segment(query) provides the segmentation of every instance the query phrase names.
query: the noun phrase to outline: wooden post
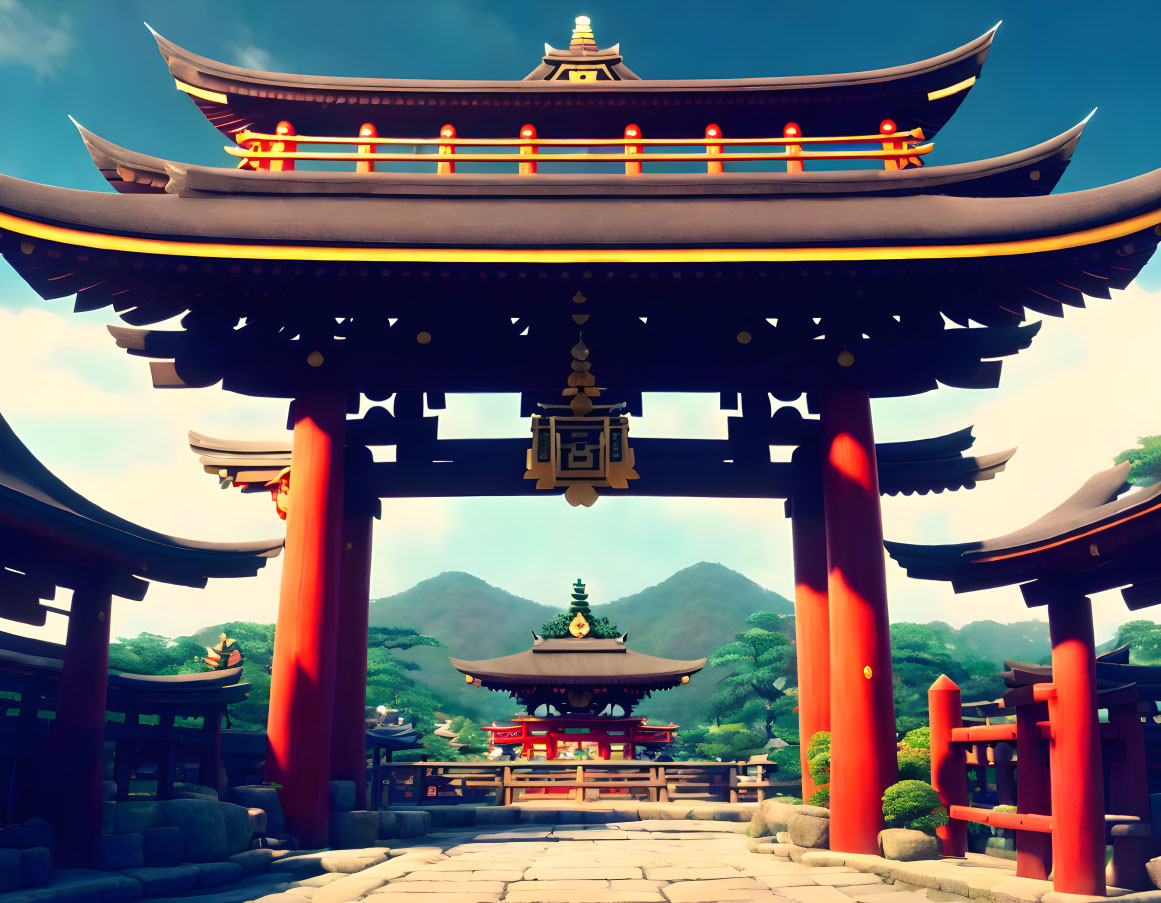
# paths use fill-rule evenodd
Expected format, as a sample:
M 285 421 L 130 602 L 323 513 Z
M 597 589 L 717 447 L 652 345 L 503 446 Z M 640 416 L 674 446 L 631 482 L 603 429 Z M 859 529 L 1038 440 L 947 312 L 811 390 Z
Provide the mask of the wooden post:
M 801 130 L 797 123 L 791 122 L 784 125 L 783 138 L 795 138 L 803 136 Z M 800 159 L 788 159 L 786 164 L 788 173 L 800 173 L 804 172 L 804 162 Z M 784 147 L 788 154 L 800 154 L 802 150 L 801 146 L 792 144 Z
M 176 774 L 176 758 L 177 746 L 174 735 L 174 725 L 175 717 L 173 712 L 166 712 L 159 715 L 157 725 L 159 757 L 157 765 L 157 798 L 163 800 L 174 799 L 174 786 Z
M 203 717 L 203 742 L 199 757 L 199 784 L 211 787 L 221 795 L 222 789 L 220 780 L 221 758 L 221 728 L 222 712 L 218 707 L 206 711 Z
M 1054 696 L 1048 700 L 1052 730 L 1051 751 L 1051 786 L 1053 829 L 1054 887 L 1057 892 L 1103 896 L 1105 892 L 1105 852 L 1104 793 L 1096 699 L 1095 647 L 1090 599 L 1085 596 L 1055 598 L 1048 603 L 1052 655 Z
M 99 833 L 102 797 L 104 731 L 106 708 L 111 595 L 98 575 L 94 575 L 90 584 L 74 590 L 70 608 L 55 720 L 52 727 L 46 776 L 51 776 L 46 791 L 50 802 L 49 815 L 57 840 L 54 865 L 88 868 L 93 837 Z
M 372 160 L 356 161 L 355 173 L 370 173 L 375 171 L 375 161 Z M 368 122 L 361 125 L 359 132 L 359 137 L 377 137 L 377 128 L 371 123 Z M 362 144 L 358 146 L 358 154 L 372 154 L 376 151 L 377 145 L 373 144 Z
M 1050 815 L 1051 811 L 1051 789 L 1046 751 L 1047 741 L 1040 739 L 1037 724 L 1048 719 L 1047 705 L 1041 702 L 1017 707 L 1015 711 L 1017 731 L 1016 746 L 1017 786 L 1017 813 Z M 1018 830 L 1016 834 L 1017 876 L 1047 881 L 1052 869 L 1052 835 L 1048 833 Z
M 367 804 L 366 783 L 366 695 L 369 589 L 374 516 L 366 510 L 348 510 L 343 519 L 343 542 L 340 550 L 341 568 L 339 583 L 336 637 L 337 649 L 334 697 L 332 709 L 330 779 L 356 782 L 356 809 L 365 809 Z
M 378 810 L 383 807 L 382 792 L 382 747 L 376 746 L 373 751 L 372 766 L 372 775 L 371 784 L 372 788 L 371 801 L 371 808 Z
M 451 160 L 437 163 L 437 174 L 445 175 L 455 173 L 455 163 Z M 452 157 L 456 152 L 456 145 L 451 143 L 440 143 L 438 146 L 438 155 Z M 456 130 L 454 126 L 450 124 L 446 124 L 441 128 L 440 135 L 441 138 L 449 138 L 454 139 L 456 136 Z
M 807 802 L 816 788 L 809 769 L 808 745 L 815 733 L 830 730 L 830 635 L 826 532 L 820 485 L 814 485 L 790 501 L 795 587 L 795 624 L 799 696 L 800 760 L 802 771 L 802 795 Z
M 506 806 L 511 806 L 513 799 L 512 774 L 512 767 L 505 765 L 502 770 L 502 792 L 503 804 Z
M 708 139 L 719 138 L 723 135 L 717 123 L 706 126 L 705 135 L 707 139 L 706 154 L 720 155 L 724 152 L 722 145 L 708 143 Z M 707 163 L 707 173 L 712 175 L 724 173 L 724 162 L 720 160 L 709 160 Z
M 331 709 L 334 699 L 339 551 L 343 506 L 343 451 L 346 404 L 343 392 L 318 390 L 295 399 L 292 409 L 294 430 L 285 550 L 271 682 L 266 778 L 284 785 L 279 795 L 289 829 L 306 849 L 326 847 L 329 816 Z
M 929 689 L 930 757 L 931 769 L 931 782 L 945 808 L 968 805 L 966 778 L 965 752 L 962 746 L 953 745 L 951 741 L 952 730 L 963 726 L 960 688 L 945 674 L 939 677 Z M 967 822 L 953 818 L 947 825 L 937 828 L 936 832 L 941 842 L 942 855 L 962 858 L 967 853 Z
M 295 160 L 269 159 L 267 168 L 271 172 L 293 171 L 295 167 Z M 270 150 L 274 153 L 294 153 L 297 149 L 297 142 L 285 140 L 270 142 Z M 276 127 L 275 133 L 280 136 L 295 136 L 296 132 L 292 124 L 287 121 L 280 121 Z
M 1124 756 L 1120 761 L 1109 762 L 1109 795 L 1108 808 L 1112 814 L 1138 816 L 1145 825 L 1150 822 L 1150 806 L 1143 722 L 1137 699 L 1109 710 L 1109 721 L 1124 745 Z M 1124 837 L 1115 840 L 1108 872 L 1108 882 L 1114 886 L 1142 890 L 1152 887 L 1145 865 L 1149 855 L 1148 851 L 1150 838 Z M 1151 713 L 1153 703 L 1144 703 L 1149 707 L 1144 710 Z
M 641 175 L 643 171 L 643 166 L 642 161 L 626 161 L 625 166 L 625 171 L 626 175 Z M 640 138 L 642 135 L 640 128 L 635 124 L 625 126 L 624 135 L 626 139 Z M 642 153 L 643 145 L 626 144 L 624 148 L 626 154 L 637 154 Z
M 576 767 L 576 780 L 579 786 L 576 789 L 576 793 L 573 795 L 576 800 L 583 803 L 585 800 L 584 775 L 584 768 L 581 764 Z
M 896 738 L 879 490 L 869 395 L 864 389 L 832 388 L 821 392 L 820 414 L 822 478 L 829 572 L 831 691 L 831 850 L 877 854 L 879 831 L 883 829 L 882 794 L 897 779 Z
M 518 165 L 518 171 L 520 175 L 532 175 L 537 174 L 537 163 L 534 160 L 530 161 L 521 161 Z M 520 139 L 533 139 L 537 137 L 537 132 L 534 126 L 530 124 L 525 124 L 520 131 Z M 520 145 L 519 150 L 519 156 L 536 156 L 538 148 L 534 145 Z

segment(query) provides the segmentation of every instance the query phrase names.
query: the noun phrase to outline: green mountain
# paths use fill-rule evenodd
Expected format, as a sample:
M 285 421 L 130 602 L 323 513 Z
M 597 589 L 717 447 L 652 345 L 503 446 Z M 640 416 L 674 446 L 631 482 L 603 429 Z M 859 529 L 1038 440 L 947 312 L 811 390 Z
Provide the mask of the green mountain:
M 422 582 L 404 593 L 371 602 L 370 624 L 410 627 L 443 641 L 446 650 L 418 647 L 398 655 L 421 666 L 415 677 L 472 719 L 487 721 L 506 717 L 516 711 L 514 700 L 464 684 L 462 676 L 448 665 L 447 657 L 478 659 L 514 653 L 529 648 L 534 630 L 567 605 L 567 585 L 562 585 L 560 605 L 548 606 L 512 595 L 466 573 L 448 572 Z M 744 629 L 746 616 L 761 609 L 789 615 L 793 610 L 792 602 L 719 564 L 703 562 L 680 571 L 656 586 L 605 604 L 592 599 L 594 614 L 607 616 L 629 634 L 630 646 L 637 651 L 668 658 L 689 659 L 703 658 Z M 721 675 L 708 668 L 685 686 L 658 694 L 643 705 L 640 712 L 656 720 L 690 724 L 697 719 Z

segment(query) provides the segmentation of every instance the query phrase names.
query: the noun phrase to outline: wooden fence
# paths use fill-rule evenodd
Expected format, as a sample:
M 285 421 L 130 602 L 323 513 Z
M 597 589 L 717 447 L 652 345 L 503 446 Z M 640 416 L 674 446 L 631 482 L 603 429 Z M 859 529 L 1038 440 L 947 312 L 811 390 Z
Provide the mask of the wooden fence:
M 756 802 L 772 795 L 800 793 L 798 781 L 772 781 L 774 765 L 761 764 L 706 762 L 680 762 L 658 763 L 635 761 L 576 764 L 559 761 L 524 763 L 453 763 L 449 762 L 387 763 L 369 770 L 372 807 L 390 803 L 415 805 L 467 803 L 505 805 L 523 801 L 571 801 L 628 800 L 659 802 L 690 800 L 726 802 Z

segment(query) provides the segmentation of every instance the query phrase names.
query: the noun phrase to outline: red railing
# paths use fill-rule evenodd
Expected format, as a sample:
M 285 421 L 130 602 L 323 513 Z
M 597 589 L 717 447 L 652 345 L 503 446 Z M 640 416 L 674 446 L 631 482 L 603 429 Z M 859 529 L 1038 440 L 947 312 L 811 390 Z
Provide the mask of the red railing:
M 354 162 L 356 173 L 373 173 L 377 163 L 433 162 L 439 174 L 454 175 L 457 163 L 510 164 L 520 175 L 536 175 L 540 164 L 623 163 L 627 175 L 642 175 L 645 163 L 704 163 L 708 175 L 724 174 L 727 163 L 782 162 L 790 173 L 802 173 L 808 161 L 877 160 L 890 170 L 922 165 L 921 157 L 933 150 L 920 128 L 900 133 L 892 120 L 885 119 L 877 135 L 805 137 L 796 123 L 787 123 L 780 138 L 726 138 L 717 124 L 710 123 L 701 138 L 646 138 L 637 124 L 626 125 L 622 138 L 541 138 L 532 124 L 524 125 L 515 139 L 461 138 L 452 124 L 443 125 L 437 138 L 380 137 L 373 123 L 363 123 L 356 137 L 299 136 L 290 122 L 280 122 L 273 134 L 243 130 L 236 135 L 239 147 L 225 147 L 227 153 L 240 159 L 239 167 L 271 171 L 292 171 L 298 161 Z M 811 150 L 820 145 L 878 144 L 874 149 Z M 353 148 L 349 150 L 299 151 L 302 144 Z M 544 153 L 543 148 L 586 148 L 583 153 Z M 464 148 L 509 148 L 505 153 L 458 150 Z M 703 147 L 702 151 L 646 150 L 652 148 L 680 148 Z M 770 148 L 756 151 L 735 149 L 747 147 Z M 434 153 L 417 149 L 434 145 Z

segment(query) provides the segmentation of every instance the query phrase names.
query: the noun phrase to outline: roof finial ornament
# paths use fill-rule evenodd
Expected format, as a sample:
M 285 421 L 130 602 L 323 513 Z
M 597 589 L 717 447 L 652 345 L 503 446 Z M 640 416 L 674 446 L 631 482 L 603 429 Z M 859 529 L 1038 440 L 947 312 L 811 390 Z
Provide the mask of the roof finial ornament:
M 576 17 L 569 50 L 573 51 L 594 52 L 598 49 L 592 29 L 590 17 L 584 15 Z

